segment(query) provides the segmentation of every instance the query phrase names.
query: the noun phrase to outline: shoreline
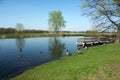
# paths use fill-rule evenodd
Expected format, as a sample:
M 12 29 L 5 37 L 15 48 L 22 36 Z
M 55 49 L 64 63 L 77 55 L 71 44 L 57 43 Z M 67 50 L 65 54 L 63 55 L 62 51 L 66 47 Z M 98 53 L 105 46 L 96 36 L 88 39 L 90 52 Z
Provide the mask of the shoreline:
M 16 34 L 0 34 L 0 39 L 9 38 L 28 38 L 41 37 L 63 37 L 76 36 L 83 36 L 88 37 L 86 36 L 92 37 L 90 36 L 94 37 L 103 36 L 110 37 L 108 36 L 115 37 L 114 33 L 113 35 L 111 35 L 107 33 L 101 33 L 101 35 L 96 34 L 84 33 L 62 33 L 58 34 L 52 33 L 24 33 L 20 34 L 14 33 Z
M 120 50 L 118 47 L 120 44 L 115 44 L 115 43 L 113 44 L 107 44 L 100 46 L 91 47 L 87 50 L 85 50 L 84 49 L 83 54 L 77 54 L 77 53 L 70 56 L 67 56 L 63 58 L 61 58 L 57 60 L 52 61 L 38 66 L 32 69 L 28 70 L 21 74 L 15 77 L 10 79 L 11 80 L 28 80 L 26 79 L 33 80 L 37 79 L 46 80 L 62 80 L 69 80 L 83 79 L 90 80 L 92 79 L 88 76 L 92 75 L 93 78 L 98 80 L 105 79 L 110 79 L 117 80 L 115 79 L 120 78 L 119 73 L 116 71 L 120 71 L 119 64 L 120 59 L 120 55 L 118 50 Z M 101 70 L 103 75 L 104 73 L 104 76 L 101 76 Z M 115 77 L 114 74 L 117 74 Z M 114 50 L 114 54 L 113 52 Z M 99 78 L 100 77 L 102 78 Z

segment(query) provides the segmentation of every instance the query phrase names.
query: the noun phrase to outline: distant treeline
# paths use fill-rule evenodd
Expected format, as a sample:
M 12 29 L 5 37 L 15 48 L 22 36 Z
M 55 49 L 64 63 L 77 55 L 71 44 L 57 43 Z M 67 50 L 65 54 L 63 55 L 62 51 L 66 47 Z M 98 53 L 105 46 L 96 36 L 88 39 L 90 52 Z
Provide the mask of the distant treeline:
M 30 30 L 26 29 L 22 31 L 19 31 L 15 28 L 0 28 L 0 34 L 7 34 L 11 33 L 12 34 L 21 32 L 22 33 L 54 33 L 54 31 L 40 30 L 33 30 L 35 29 Z M 81 31 L 80 32 L 76 31 L 57 31 L 57 33 L 62 33 L 60 32 L 65 33 L 85 33 Z
M 48 33 L 50 31 L 38 30 L 25 30 L 22 32 L 27 33 Z
M 5 34 L 12 33 L 16 33 L 18 31 L 14 28 L 0 28 L 0 34 Z
M 12 34 L 20 32 L 25 33 L 48 33 L 48 31 L 40 30 L 28 30 L 18 31 L 14 28 L 0 28 L 0 34 L 7 34 L 12 33 Z

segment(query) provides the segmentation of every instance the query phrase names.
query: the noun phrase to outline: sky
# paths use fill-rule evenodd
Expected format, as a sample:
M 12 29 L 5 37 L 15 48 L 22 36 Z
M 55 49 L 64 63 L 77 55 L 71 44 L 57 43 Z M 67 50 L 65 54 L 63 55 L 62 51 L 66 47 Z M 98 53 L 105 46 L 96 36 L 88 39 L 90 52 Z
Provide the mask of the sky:
M 65 22 L 66 20 L 66 27 L 61 30 L 66 31 L 83 31 L 90 30 L 92 25 L 89 17 L 85 16 L 82 15 L 82 11 L 80 7 L 81 3 L 81 0 L 0 0 L 0 29 L 1 27 L 8 28 L 15 28 L 17 22 L 18 23 L 22 23 L 24 25 L 25 29 L 33 29 L 38 30 L 36 29 L 43 30 L 48 30 L 49 26 L 48 24 L 49 12 L 56 10 L 56 11 L 59 10 L 62 12 L 62 17 L 63 15 Z

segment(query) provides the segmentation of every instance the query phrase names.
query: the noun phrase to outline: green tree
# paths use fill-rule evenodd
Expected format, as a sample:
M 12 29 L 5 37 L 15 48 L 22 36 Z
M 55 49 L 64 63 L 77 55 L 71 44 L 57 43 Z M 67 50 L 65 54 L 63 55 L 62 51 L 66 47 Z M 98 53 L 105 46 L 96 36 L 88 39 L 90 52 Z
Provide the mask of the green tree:
M 82 14 L 89 16 L 93 19 L 94 22 L 95 20 L 94 24 L 99 31 L 105 31 L 116 30 L 117 34 L 117 36 L 116 34 L 117 38 L 116 41 L 119 42 L 120 42 L 120 6 L 114 2 L 119 1 L 117 0 L 83 0 L 82 7 L 84 13 Z
M 21 23 L 16 23 L 16 28 L 19 33 L 22 33 L 24 30 L 24 25 Z
M 49 20 L 48 18 L 49 30 L 55 31 L 53 32 L 57 33 L 56 32 L 61 30 L 61 29 L 65 27 L 65 25 L 66 21 L 64 19 L 62 15 L 62 12 L 60 11 L 53 11 L 49 13 Z

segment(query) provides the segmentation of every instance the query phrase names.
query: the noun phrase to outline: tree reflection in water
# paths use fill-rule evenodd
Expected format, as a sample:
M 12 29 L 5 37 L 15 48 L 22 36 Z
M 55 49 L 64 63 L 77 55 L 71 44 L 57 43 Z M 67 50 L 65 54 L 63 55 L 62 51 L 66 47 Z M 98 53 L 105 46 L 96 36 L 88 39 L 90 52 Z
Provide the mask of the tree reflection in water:
M 25 43 L 25 39 L 23 38 L 17 38 L 16 41 L 16 45 L 19 51 L 18 57 L 21 58 L 23 57 L 22 51 L 24 47 Z
M 56 59 L 56 58 L 60 58 L 61 57 L 63 52 L 65 48 L 65 44 L 61 42 L 61 40 L 57 37 L 53 37 L 55 38 L 50 38 L 49 40 L 49 44 L 48 48 L 50 52 L 51 56 L 52 57 Z
M 0 44 L 0 52 L 1 50 L 1 42 Z

